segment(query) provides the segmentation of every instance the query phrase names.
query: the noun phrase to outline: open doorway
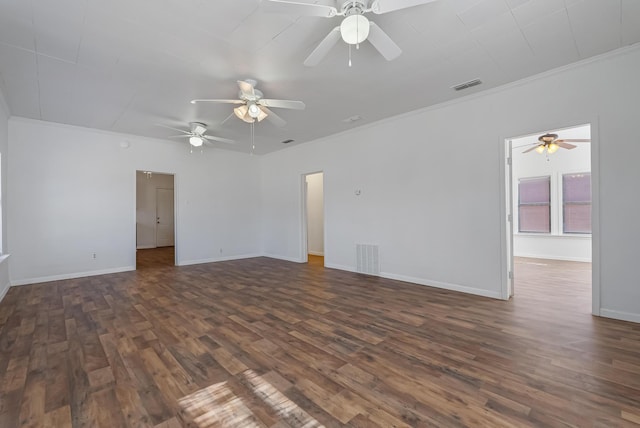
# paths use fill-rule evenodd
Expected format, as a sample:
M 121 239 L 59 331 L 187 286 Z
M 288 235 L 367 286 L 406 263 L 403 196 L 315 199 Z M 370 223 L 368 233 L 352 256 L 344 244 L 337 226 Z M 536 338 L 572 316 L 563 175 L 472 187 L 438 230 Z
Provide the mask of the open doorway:
M 136 171 L 136 269 L 164 267 L 175 265 L 175 216 L 174 175 L 147 171 Z
M 304 174 L 303 193 L 303 257 L 307 263 L 324 266 L 324 258 L 325 254 L 324 245 L 324 192 L 323 188 L 324 178 L 323 172 Z
M 507 152 L 510 168 L 506 169 L 507 228 L 507 264 L 509 268 L 508 296 L 518 296 L 518 286 L 521 292 L 536 292 L 550 300 L 568 298 L 583 302 L 581 310 L 590 311 L 593 291 L 592 276 L 592 207 L 593 203 L 591 126 L 587 124 L 568 128 L 540 132 L 507 140 Z

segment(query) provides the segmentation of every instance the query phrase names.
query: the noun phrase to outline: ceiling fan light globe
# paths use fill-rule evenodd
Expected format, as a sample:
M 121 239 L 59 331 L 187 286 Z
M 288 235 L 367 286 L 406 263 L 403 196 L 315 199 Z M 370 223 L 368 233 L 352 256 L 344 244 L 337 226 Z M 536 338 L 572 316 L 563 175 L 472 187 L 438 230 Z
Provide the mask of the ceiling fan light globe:
M 252 103 L 248 105 L 248 110 L 249 116 L 250 116 L 255 119 L 256 118 L 258 118 L 261 112 L 260 108 L 254 103 Z
M 547 150 L 549 154 L 552 154 L 556 152 L 559 148 L 558 144 L 554 143 L 550 143 L 547 149 Z
M 363 15 L 355 14 L 346 17 L 342 22 L 340 26 L 340 30 L 342 38 L 347 44 L 356 45 L 366 40 L 369 34 L 370 25 L 368 19 Z
M 544 153 L 545 149 L 546 146 L 544 145 L 540 145 L 536 147 L 535 151 L 539 154 L 540 154 Z
M 202 146 L 204 140 L 202 137 L 196 136 L 191 136 L 189 139 L 190 144 L 195 147 L 199 147 Z

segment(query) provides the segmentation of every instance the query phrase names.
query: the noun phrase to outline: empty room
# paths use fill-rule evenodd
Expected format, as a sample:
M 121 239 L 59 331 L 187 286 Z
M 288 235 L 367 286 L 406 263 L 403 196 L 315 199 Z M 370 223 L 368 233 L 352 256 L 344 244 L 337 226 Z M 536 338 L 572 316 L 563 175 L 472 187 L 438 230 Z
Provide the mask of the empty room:
M 0 427 L 625 427 L 640 426 L 640 222 L 640 127 L 640 3 L 634 0 L 180 0 L 47 1 L 2 0 L 0 10 Z

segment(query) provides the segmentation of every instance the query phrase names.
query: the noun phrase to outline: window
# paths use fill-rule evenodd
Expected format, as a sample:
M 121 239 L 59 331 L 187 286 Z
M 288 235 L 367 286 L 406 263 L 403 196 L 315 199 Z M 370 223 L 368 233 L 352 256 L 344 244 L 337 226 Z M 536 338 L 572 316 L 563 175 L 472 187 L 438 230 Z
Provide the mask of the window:
M 591 173 L 580 173 L 578 174 L 564 174 L 562 178 L 563 202 L 563 233 L 576 233 L 591 234 Z
M 518 200 L 519 224 L 519 232 L 544 233 L 551 233 L 550 220 L 550 176 L 545 177 L 523 178 L 519 180 L 518 188 L 519 202 Z

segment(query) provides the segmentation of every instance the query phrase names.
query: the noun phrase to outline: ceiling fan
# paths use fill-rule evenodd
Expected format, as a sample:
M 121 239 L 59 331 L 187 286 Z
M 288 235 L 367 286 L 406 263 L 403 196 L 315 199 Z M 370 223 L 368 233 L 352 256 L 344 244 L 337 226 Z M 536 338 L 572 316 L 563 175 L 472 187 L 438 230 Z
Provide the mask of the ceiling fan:
M 237 81 L 239 88 L 239 99 L 197 99 L 191 100 L 192 104 L 201 103 L 219 103 L 240 104 L 232 111 L 238 118 L 248 123 L 260 122 L 266 118 L 279 127 L 286 125 L 285 121 L 273 112 L 270 108 L 275 108 L 296 109 L 301 110 L 305 108 L 305 104 L 301 101 L 288 100 L 268 99 L 263 98 L 263 93 L 259 90 L 255 88 L 257 81 L 250 79 Z
M 372 12 L 376 14 L 382 14 L 429 3 L 436 0 L 335 0 L 336 7 L 327 5 L 288 0 L 266 0 L 271 5 L 268 10 L 300 15 L 330 18 L 337 16 L 344 17 L 340 25 L 332 29 L 330 33 L 326 36 L 304 62 L 305 66 L 316 66 L 327 54 L 340 38 L 349 45 L 354 45 L 358 48 L 359 44 L 367 40 L 389 61 L 394 59 L 400 55 L 402 51 L 397 45 L 382 29 L 365 17 L 365 13 Z
M 559 148 L 569 149 L 573 149 L 578 146 L 573 144 L 569 144 L 569 142 L 590 142 L 590 139 L 559 139 L 557 134 L 548 133 L 543 135 L 538 138 L 538 142 L 534 143 L 534 147 L 532 147 L 524 151 L 523 153 L 527 153 L 535 150 L 537 153 L 542 154 L 546 151 L 548 154 L 552 154 L 556 152 Z
M 192 147 L 199 147 L 206 143 L 210 144 L 211 141 L 221 142 L 229 144 L 235 143 L 235 141 L 220 137 L 210 135 L 206 135 L 207 128 L 204 123 L 196 122 L 189 123 L 190 131 L 189 131 L 160 124 L 157 125 L 159 126 L 183 133 L 179 135 L 170 136 L 167 138 L 188 138 L 189 142 Z

